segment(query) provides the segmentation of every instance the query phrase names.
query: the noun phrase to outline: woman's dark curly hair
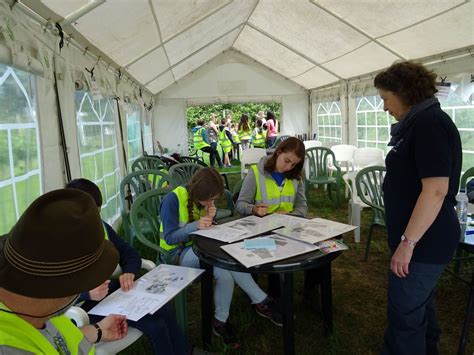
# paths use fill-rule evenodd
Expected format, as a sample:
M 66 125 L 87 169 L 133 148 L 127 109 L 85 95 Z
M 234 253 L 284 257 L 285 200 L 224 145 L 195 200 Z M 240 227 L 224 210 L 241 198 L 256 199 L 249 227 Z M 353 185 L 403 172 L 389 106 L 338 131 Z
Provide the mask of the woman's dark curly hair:
M 435 82 L 437 75 L 420 64 L 409 61 L 402 62 L 396 63 L 377 75 L 374 80 L 374 86 L 378 89 L 390 91 L 400 97 L 404 104 L 410 106 L 418 103 L 434 95 L 438 90 L 436 89 Z
M 271 174 L 276 168 L 276 164 L 279 154 L 284 153 L 293 152 L 297 157 L 301 159 L 299 163 L 292 169 L 284 173 L 285 178 L 290 179 L 301 179 L 302 177 L 301 173 L 304 165 L 305 153 L 305 147 L 302 141 L 295 137 L 289 137 L 289 138 L 281 142 L 271 156 L 267 160 L 265 164 L 264 169 Z

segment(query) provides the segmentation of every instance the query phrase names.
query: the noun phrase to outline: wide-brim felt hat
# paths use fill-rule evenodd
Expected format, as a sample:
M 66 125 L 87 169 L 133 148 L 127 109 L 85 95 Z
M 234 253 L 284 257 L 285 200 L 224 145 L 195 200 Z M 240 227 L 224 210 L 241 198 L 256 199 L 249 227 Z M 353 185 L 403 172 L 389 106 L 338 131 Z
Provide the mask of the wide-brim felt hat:
M 110 277 L 117 265 L 119 257 L 117 250 L 111 242 L 105 239 L 105 233 L 98 209 L 92 197 L 85 192 L 75 189 L 61 189 L 46 193 L 35 200 L 26 210 L 8 234 L 0 237 L 0 287 L 16 294 L 34 298 L 59 298 L 74 295 L 94 289 Z

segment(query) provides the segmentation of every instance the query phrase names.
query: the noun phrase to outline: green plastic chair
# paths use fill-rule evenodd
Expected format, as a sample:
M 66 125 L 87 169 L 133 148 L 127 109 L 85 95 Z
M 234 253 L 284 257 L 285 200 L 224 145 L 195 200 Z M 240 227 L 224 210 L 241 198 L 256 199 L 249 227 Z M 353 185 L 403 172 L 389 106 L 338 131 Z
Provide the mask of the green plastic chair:
M 156 264 L 166 263 L 167 264 L 172 264 L 174 263 L 168 251 L 160 247 L 160 220 L 159 216 L 161 203 L 165 195 L 171 191 L 169 189 L 159 188 L 154 190 L 143 193 L 136 199 L 131 208 L 130 217 L 131 223 L 136 233 L 136 236 L 139 241 L 156 252 Z M 186 292 L 185 290 L 175 297 L 174 301 L 177 320 L 185 335 L 187 331 L 187 313 Z
M 270 149 L 276 149 L 280 143 L 284 141 L 290 137 L 289 135 L 281 135 L 283 136 L 279 136 L 275 141 L 271 147 L 268 148 Z
M 464 189 L 464 191 L 466 191 L 466 187 L 468 180 L 471 180 L 471 178 L 474 178 L 474 167 L 470 167 L 461 177 L 460 184 L 460 189 Z
M 158 157 L 150 156 L 142 156 L 144 157 L 137 158 L 132 164 L 131 170 L 132 172 L 142 170 L 154 169 L 157 170 L 167 169 L 167 165 L 160 159 Z
M 341 170 L 336 161 L 334 153 L 329 148 L 321 147 L 314 147 L 306 150 L 306 176 L 305 187 L 307 200 L 309 197 L 309 191 L 310 185 L 327 185 L 328 194 L 330 199 L 332 200 L 332 188 L 335 188 L 336 195 L 334 201 L 337 208 L 340 204 L 340 196 L 339 189 L 340 191 Z M 332 161 L 333 171 L 337 172 L 333 177 L 329 168 L 330 161 Z
M 179 163 L 181 164 L 176 164 L 170 167 L 169 172 L 170 177 L 173 184 L 173 188 L 179 186 L 188 184 L 191 180 L 192 176 L 199 170 L 203 168 L 203 166 L 198 164 L 192 163 Z
M 208 166 L 205 162 L 198 158 L 189 156 L 180 156 L 179 159 L 181 163 L 192 163 L 200 165 L 204 167 L 208 167 Z
M 371 242 L 373 229 L 377 226 L 386 227 L 385 216 L 385 212 L 382 186 L 386 171 L 385 167 L 381 166 L 372 166 L 363 169 L 358 172 L 355 178 L 355 182 L 357 191 L 357 194 L 361 201 L 371 207 L 373 211 L 373 217 L 368 236 L 364 260 L 367 261 Z
M 159 188 L 168 188 L 168 192 L 173 184 L 168 174 L 164 171 L 149 169 L 132 172 L 129 174 L 121 181 L 119 190 L 120 192 L 120 205 L 121 209 L 122 225 L 126 239 L 133 245 L 134 231 L 129 220 L 129 213 L 134 200 L 139 195 L 147 191 Z

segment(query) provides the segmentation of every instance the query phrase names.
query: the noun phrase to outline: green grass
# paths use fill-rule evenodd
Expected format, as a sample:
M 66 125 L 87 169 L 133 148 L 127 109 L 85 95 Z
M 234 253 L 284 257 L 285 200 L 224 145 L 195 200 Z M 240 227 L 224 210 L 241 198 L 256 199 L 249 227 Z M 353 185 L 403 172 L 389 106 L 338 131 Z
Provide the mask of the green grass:
M 303 273 L 295 273 L 294 303 L 296 311 L 295 332 L 295 349 L 297 354 L 378 354 L 381 348 L 386 321 L 386 296 L 387 274 L 390 259 L 386 242 L 386 232 L 382 229 L 376 229 L 372 244 L 368 262 L 363 261 L 366 238 L 371 219 L 371 211 L 364 209 L 362 216 L 361 243 L 354 244 L 353 233 L 347 233 L 343 239 L 350 248 L 333 262 L 333 309 L 334 333 L 328 337 L 324 332 L 321 312 L 302 302 Z M 237 328 L 242 345 L 238 351 L 227 350 L 216 337 L 212 338 L 213 343 L 212 350 L 220 353 L 237 354 L 282 354 L 282 329 L 275 326 L 255 313 L 247 296 L 236 286 L 232 303 L 230 320 Z M 445 273 L 440 281 L 437 294 L 437 307 L 440 324 L 443 331 L 440 347 L 440 354 L 456 354 L 457 347 L 465 312 L 468 290 L 466 286 Z M 347 200 L 336 210 L 324 191 L 313 189 L 310 194 L 309 213 L 311 217 L 320 217 L 347 223 Z M 200 286 L 198 282 L 188 289 L 188 336 L 193 344 L 201 345 L 201 337 Z M 126 354 L 141 354 L 150 353 L 150 348 L 144 337 L 121 353 Z M 137 245 L 144 256 L 154 259 L 154 255 Z M 466 353 L 472 353 L 474 338 L 471 330 L 471 340 Z M 240 175 L 231 175 L 231 187 L 240 179 Z M 266 277 L 260 277 L 259 284 L 265 289 Z

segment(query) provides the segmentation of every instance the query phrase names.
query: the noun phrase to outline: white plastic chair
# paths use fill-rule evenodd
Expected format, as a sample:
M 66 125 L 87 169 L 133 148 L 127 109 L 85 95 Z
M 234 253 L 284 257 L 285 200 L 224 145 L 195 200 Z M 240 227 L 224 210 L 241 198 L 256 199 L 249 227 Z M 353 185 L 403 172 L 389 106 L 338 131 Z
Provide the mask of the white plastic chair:
M 322 142 L 321 141 L 313 140 L 308 140 L 303 142 L 305 147 L 305 150 L 311 148 L 316 147 L 320 147 L 322 146 Z
M 241 178 L 243 179 L 248 172 L 247 165 L 257 164 L 260 160 L 261 158 L 267 156 L 266 149 L 262 148 L 250 148 L 243 151 L 242 152 L 240 161 L 241 163 Z
M 127 334 L 123 339 L 109 342 L 100 342 L 95 345 L 95 354 L 100 355 L 116 354 L 132 344 L 141 337 L 143 333 L 139 330 L 129 326 Z M 76 324 L 79 327 L 90 324 L 89 316 L 85 310 L 77 306 L 73 306 L 66 312 L 66 316 L 73 320 Z M 156 267 L 155 263 L 149 260 L 143 259 L 142 260 L 141 268 L 149 271 Z M 113 275 L 119 275 L 122 273 L 119 265 L 117 267 Z
M 354 226 L 358 226 L 358 228 L 354 230 L 354 239 L 356 243 L 360 242 L 360 218 L 362 209 L 369 206 L 362 202 L 358 196 L 355 187 L 355 178 L 358 171 L 366 167 L 371 166 L 380 165 L 384 166 L 384 157 L 383 150 L 376 148 L 358 148 L 354 150 L 353 160 L 353 164 L 355 171 L 348 172 L 347 174 L 343 175 L 343 179 L 346 185 L 346 191 L 348 191 L 350 195 L 350 199 L 348 205 L 348 223 Z
M 356 146 L 343 144 L 338 144 L 331 147 L 331 150 L 335 153 L 335 158 L 341 168 L 342 173 L 353 170 L 353 158 L 354 152 L 357 148 Z M 331 167 L 330 168 L 332 170 L 336 170 Z

